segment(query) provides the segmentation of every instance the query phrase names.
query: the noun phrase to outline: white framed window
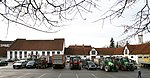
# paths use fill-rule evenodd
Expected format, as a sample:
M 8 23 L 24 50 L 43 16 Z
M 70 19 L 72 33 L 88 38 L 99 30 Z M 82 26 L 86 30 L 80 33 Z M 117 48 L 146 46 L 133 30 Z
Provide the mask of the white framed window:
M 93 50 L 91 54 L 94 55 L 97 53 L 94 51 Z

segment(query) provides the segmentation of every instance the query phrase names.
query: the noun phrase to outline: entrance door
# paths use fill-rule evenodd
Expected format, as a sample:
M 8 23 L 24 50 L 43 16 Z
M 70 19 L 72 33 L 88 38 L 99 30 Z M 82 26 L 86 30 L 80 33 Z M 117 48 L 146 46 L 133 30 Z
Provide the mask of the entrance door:
M 92 60 L 93 62 L 96 57 L 97 56 L 95 56 L 91 56 Z

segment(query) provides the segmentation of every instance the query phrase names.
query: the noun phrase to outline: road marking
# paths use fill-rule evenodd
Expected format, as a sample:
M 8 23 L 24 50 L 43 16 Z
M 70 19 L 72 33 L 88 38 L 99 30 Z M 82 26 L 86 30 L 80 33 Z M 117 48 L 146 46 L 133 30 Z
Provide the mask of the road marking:
M 79 78 L 77 72 L 76 74 L 76 78 Z
M 37 78 L 39 78 L 43 77 L 46 73 L 42 74 L 42 75 Z
M 58 77 L 59 78 L 61 77 L 61 72 Z
M 93 78 L 97 78 L 98 77 L 93 74 L 91 75 L 95 77 Z
M 26 73 L 28 74 L 25 74 L 17 78 L 20 78 L 30 74 L 31 73 Z

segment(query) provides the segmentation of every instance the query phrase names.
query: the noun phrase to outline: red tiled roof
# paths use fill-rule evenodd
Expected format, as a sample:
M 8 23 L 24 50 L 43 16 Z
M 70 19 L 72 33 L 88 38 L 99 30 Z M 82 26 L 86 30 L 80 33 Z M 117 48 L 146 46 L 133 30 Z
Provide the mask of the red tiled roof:
M 64 46 L 64 39 L 63 38 L 61 39 L 47 40 L 30 40 L 22 39 L 18 39 L 10 46 L 11 47 L 7 49 L 10 50 L 63 50 Z
M 91 52 L 92 47 L 90 46 L 82 45 L 84 46 L 76 45 L 72 45 L 67 48 L 65 48 L 65 54 L 68 55 L 89 55 L 90 50 Z
M 119 47 L 121 48 L 115 48 L 114 55 L 123 55 L 124 47 Z
M 146 44 L 133 45 L 127 45 L 128 48 L 130 52 L 130 54 L 150 54 L 150 43 L 144 43 Z
M 99 53 L 99 55 L 113 55 L 115 49 L 113 48 L 96 48 L 96 51 L 100 52 Z
M 6 56 L 7 52 L 7 47 L 0 47 L 0 56 Z
M 120 48 L 95 48 L 97 52 L 98 50 L 99 54 L 100 55 L 122 55 L 123 53 L 123 49 L 125 48 L 122 47 Z

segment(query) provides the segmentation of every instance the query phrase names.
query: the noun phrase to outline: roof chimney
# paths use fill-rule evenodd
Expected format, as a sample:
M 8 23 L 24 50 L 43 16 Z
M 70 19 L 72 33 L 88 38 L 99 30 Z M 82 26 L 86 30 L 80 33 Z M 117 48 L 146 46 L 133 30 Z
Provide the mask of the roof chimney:
M 84 43 L 82 46 L 84 47 Z
M 143 42 L 143 35 L 141 34 L 142 35 L 138 35 L 139 44 L 142 44 Z

